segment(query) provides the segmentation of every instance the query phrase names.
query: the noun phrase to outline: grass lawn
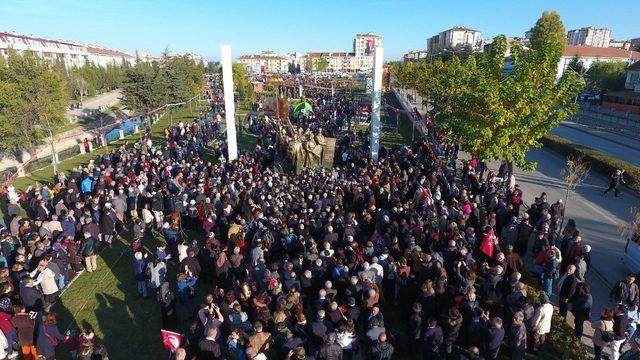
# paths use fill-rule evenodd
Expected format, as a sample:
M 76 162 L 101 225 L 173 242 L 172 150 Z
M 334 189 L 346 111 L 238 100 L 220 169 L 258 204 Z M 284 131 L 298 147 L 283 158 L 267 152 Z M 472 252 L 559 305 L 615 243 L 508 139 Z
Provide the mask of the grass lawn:
M 165 357 L 160 334 L 161 320 L 159 307 L 153 296 L 149 300 L 138 299 L 136 285 L 133 275 L 131 250 L 129 246 L 132 235 L 125 231 L 110 249 L 105 249 L 98 258 L 98 268 L 96 272 L 90 273 L 84 272 L 69 286 L 53 309 L 58 315 L 58 325 L 61 333 L 70 328 L 79 331 L 87 327 L 94 329 L 98 342 L 105 343 L 112 359 L 160 359 Z M 152 126 L 154 142 L 160 141 L 164 138 L 163 130 L 169 123 L 169 115 L 167 114 Z M 96 156 L 95 153 L 80 156 L 61 164 L 61 168 L 66 171 L 79 164 L 83 164 Z M 192 115 L 187 108 L 174 111 L 173 116 L 174 123 L 192 119 L 199 113 L 195 110 Z M 147 239 L 145 245 L 148 251 L 153 252 L 158 242 L 164 239 L 157 233 L 154 240 Z M 50 180 L 53 172 L 50 167 L 37 175 L 37 179 Z M 57 354 L 60 359 L 71 359 L 64 346 L 60 346 Z M 173 282 L 176 273 L 171 268 L 167 279 Z M 129 141 L 137 138 L 138 133 L 128 137 Z M 189 234 L 189 238 L 197 238 L 200 234 Z M 113 146 L 119 146 L 124 141 L 118 141 Z

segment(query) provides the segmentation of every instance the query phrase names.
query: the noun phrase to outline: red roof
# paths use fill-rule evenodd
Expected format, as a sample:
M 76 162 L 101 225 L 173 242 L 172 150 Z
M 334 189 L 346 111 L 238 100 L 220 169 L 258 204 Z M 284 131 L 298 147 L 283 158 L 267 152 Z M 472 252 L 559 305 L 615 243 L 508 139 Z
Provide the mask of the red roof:
M 623 58 L 640 60 L 640 52 L 627 50 L 616 48 L 599 47 L 582 45 L 578 46 L 570 45 L 566 45 L 563 52 L 563 56 L 570 57 L 578 56 L 579 57 L 613 58 Z

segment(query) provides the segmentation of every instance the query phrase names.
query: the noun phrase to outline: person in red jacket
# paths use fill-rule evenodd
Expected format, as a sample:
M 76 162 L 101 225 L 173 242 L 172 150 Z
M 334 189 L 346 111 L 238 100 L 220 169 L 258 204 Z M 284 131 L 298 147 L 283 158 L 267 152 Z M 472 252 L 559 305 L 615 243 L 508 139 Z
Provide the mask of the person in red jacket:
M 17 352 L 14 350 L 12 344 L 16 341 L 17 334 L 12 322 L 13 315 L 4 311 L 0 311 L 0 329 L 6 338 L 9 345 L 7 349 L 7 353 L 8 359 L 13 359 L 18 356 Z

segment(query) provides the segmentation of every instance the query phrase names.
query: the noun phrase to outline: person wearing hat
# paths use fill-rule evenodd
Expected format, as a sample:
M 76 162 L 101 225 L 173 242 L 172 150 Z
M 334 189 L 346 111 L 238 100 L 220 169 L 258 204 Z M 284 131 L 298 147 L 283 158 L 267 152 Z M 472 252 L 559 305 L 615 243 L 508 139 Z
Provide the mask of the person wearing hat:
M 453 345 L 457 340 L 463 320 L 462 316 L 459 311 L 456 307 L 451 307 L 444 323 L 443 329 L 444 333 L 445 347 L 445 353 L 447 357 L 451 356 Z
M 532 321 L 532 331 L 534 339 L 534 351 L 538 351 L 545 341 L 546 334 L 550 333 L 553 313 L 553 305 L 549 301 L 549 297 L 545 294 L 540 297 L 540 305 L 536 309 Z

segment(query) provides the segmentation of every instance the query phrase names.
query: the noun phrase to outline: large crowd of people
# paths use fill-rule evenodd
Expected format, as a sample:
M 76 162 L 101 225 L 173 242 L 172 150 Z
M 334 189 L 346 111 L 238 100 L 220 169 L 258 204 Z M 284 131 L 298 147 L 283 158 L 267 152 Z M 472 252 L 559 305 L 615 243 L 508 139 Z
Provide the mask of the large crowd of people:
M 555 313 L 549 297 L 557 294 L 561 317 L 571 311 L 576 319 L 575 336 L 582 337 L 582 324 L 589 319 L 592 300 L 584 275 L 589 269 L 590 246 L 583 243 L 576 223 L 570 219 L 562 230 L 563 202 L 550 203 L 543 192 L 529 208 L 523 207 L 522 192 L 506 162 L 494 174 L 478 159 L 459 160 L 457 147 L 437 132 L 409 146 L 384 149 L 377 163 L 368 156 L 366 140 L 352 135 L 338 139 L 334 168 L 307 169 L 298 174 L 276 171 L 273 121 L 252 117 L 250 127 L 260 140 L 258 146 L 231 162 L 224 161 L 226 150 L 219 113 L 224 109 L 217 105 L 194 121 L 167 128 L 163 144 L 153 144 L 150 131 L 134 145 L 124 145 L 69 173 L 57 175 L 53 183 L 21 192 L 8 189 L 7 226 L 2 226 L 0 249 L 0 357 L 37 359 L 38 354 L 53 360 L 57 343 L 70 340 L 57 329 L 55 313 L 51 311 L 60 293 L 80 271 L 96 272 L 98 255 L 126 231 L 130 234 L 132 273 L 141 301 L 159 301 L 163 329 L 184 333 L 181 345 L 170 355 L 172 359 L 390 359 L 417 353 L 424 358 L 496 359 L 504 353 L 514 360 L 542 350 Z M 633 276 L 617 285 L 611 295 L 620 304 L 594 323 L 596 356 L 608 345 L 617 360 L 620 347 L 634 335 L 639 293 Z M 313 116 L 289 120 L 295 125 L 336 137 L 353 116 L 353 106 L 345 97 L 309 93 L 317 110 Z M 91 329 L 81 329 L 73 348 L 74 359 L 105 359 L 107 350 L 95 342 Z M 532 297 L 524 280 L 532 276 L 544 295 Z M 523 265 L 531 261 L 531 274 Z

